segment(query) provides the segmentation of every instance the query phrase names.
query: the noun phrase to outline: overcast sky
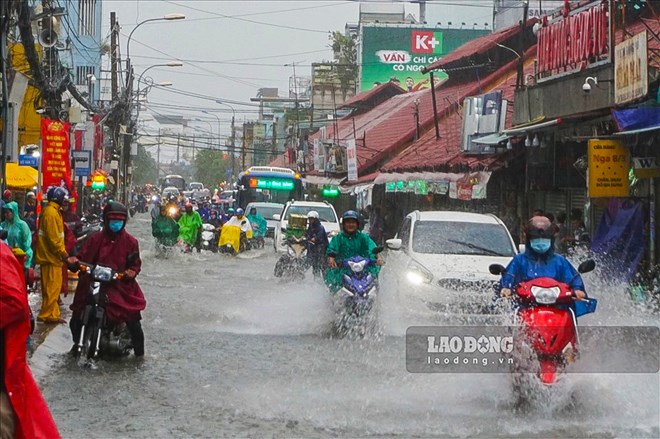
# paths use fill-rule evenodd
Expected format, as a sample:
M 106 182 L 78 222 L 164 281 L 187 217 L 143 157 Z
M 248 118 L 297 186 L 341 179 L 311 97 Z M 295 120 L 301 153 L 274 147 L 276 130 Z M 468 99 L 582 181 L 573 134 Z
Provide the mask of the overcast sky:
M 215 116 L 202 113 L 201 109 L 212 111 L 221 118 L 223 134 L 229 135 L 230 108 L 215 103 L 214 99 L 226 99 L 248 103 L 260 87 L 278 87 L 282 97 L 288 93 L 288 79 L 293 73 L 292 67 L 284 64 L 296 63 L 296 76 L 311 76 L 311 63 L 331 59 L 332 55 L 328 45 L 328 31 L 343 30 L 347 22 L 354 23 L 358 21 L 359 3 L 350 1 L 241 1 L 135 0 L 125 1 L 103 0 L 104 34 L 108 35 L 110 11 L 115 11 L 122 28 L 120 38 L 122 58 L 126 56 L 126 39 L 137 22 L 171 13 L 184 13 L 186 20 L 146 23 L 133 34 L 130 50 L 136 76 L 151 65 L 179 59 L 185 63 L 184 67 L 151 69 L 147 75 L 153 77 L 155 82 L 171 81 L 174 85 L 163 90 L 153 89 L 148 96 L 153 110 L 167 114 L 185 114 L 211 122 L 213 131 L 217 132 L 217 122 Z M 492 0 L 432 0 L 427 7 L 427 23 L 467 22 L 470 28 L 473 23 L 490 23 L 492 18 Z M 236 111 L 238 121 L 256 119 L 256 108 L 232 104 Z M 418 5 L 407 3 L 406 11 L 418 17 Z M 175 110 L 174 105 L 193 106 L 201 111 Z M 208 100 L 174 93 L 182 92 L 206 96 Z M 200 127 L 210 130 L 209 123 L 200 122 Z

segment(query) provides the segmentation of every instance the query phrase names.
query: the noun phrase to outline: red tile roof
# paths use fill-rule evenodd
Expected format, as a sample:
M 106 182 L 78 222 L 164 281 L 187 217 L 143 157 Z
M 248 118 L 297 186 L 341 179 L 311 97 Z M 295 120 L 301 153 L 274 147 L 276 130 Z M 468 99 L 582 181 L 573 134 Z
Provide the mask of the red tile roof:
M 392 82 L 387 82 L 377 86 L 368 91 L 357 94 L 341 104 L 338 108 L 345 108 L 350 107 L 363 108 L 370 105 L 375 106 L 395 95 L 406 93 L 401 87 Z
M 501 44 L 519 33 L 520 29 L 520 25 L 515 25 L 496 32 L 477 38 L 466 43 L 434 63 L 431 64 L 421 71 L 424 73 L 433 70 L 441 69 L 449 65 L 465 58 L 483 54 L 494 48 L 499 44 Z M 532 18 L 527 21 L 527 26 L 531 27 L 537 22 L 537 18 Z
M 439 120 L 440 132 L 440 139 L 436 139 L 434 129 L 429 130 L 417 141 L 413 143 L 380 169 L 386 172 L 404 172 L 441 170 L 445 171 L 457 168 L 475 170 L 488 168 L 493 169 L 499 167 L 502 159 L 502 155 L 466 155 L 461 152 L 462 134 L 462 113 L 460 110 L 452 112 Z M 470 92 L 462 97 L 466 97 L 495 90 L 502 90 L 502 98 L 509 101 L 506 126 L 509 126 L 512 117 L 514 93 L 516 82 L 516 68 L 510 66 L 505 76 L 498 81 L 494 80 L 487 86 L 477 93 Z M 528 63 L 524 71 L 525 75 L 533 74 L 534 68 L 533 63 Z M 528 54 L 535 52 L 535 47 L 528 49 Z

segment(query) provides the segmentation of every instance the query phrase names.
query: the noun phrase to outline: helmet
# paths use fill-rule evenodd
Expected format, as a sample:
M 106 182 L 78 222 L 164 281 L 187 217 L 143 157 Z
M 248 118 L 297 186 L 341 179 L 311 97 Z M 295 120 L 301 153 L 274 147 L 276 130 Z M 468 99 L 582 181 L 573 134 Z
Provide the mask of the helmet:
M 307 218 L 313 218 L 318 219 L 319 217 L 319 215 L 317 211 L 312 210 L 307 213 Z
M 342 222 L 346 220 L 347 219 L 355 219 L 358 223 L 359 226 L 360 220 L 359 214 L 356 211 L 352 210 L 348 210 L 343 213 L 342 218 Z
M 244 215 L 244 210 L 241 208 L 237 208 L 235 212 L 237 216 L 241 216 Z
M 534 216 L 529 220 L 525 230 L 527 241 L 531 241 L 533 239 L 541 238 L 550 239 L 554 238 L 555 230 L 552 224 L 549 219 L 544 216 Z
M 228 213 L 233 214 L 235 213 L 235 210 L 233 208 L 229 208 L 228 211 Z
M 67 191 L 64 188 L 60 187 L 52 187 L 48 189 L 47 196 L 48 201 L 53 201 L 61 205 L 67 195 Z
M 186 208 L 193 208 L 193 204 L 191 202 L 187 202 L 185 205 Z
M 26 198 L 30 199 L 28 198 L 34 198 L 36 197 L 34 192 L 30 191 L 31 192 L 27 192 L 26 197 Z
M 104 223 L 107 223 L 108 218 L 112 217 L 114 219 L 122 219 L 126 221 L 128 217 L 128 211 L 125 205 L 121 203 L 114 201 L 109 201 L 106 205 L 103 210 L 103 217 Z
M 3 198 L 10 198 L 12 196 L 12 192 L 8 189 L 6 189 L 3 193 L 2 199 Z

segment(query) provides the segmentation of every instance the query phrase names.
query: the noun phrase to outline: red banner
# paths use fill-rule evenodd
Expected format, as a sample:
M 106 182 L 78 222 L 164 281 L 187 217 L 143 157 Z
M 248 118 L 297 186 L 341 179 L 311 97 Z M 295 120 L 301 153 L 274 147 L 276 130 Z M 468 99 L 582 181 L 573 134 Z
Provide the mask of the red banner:
M 71 194 L 73 187 L 71 181 L 71 173 L 69 153 L 70 145 L 69 135 L 70 125 L 69 123 L 52 120 L 43 118 L 41 122 L 42 150 L 42 190 L 45 192 L 50 186 L 64 186 Z

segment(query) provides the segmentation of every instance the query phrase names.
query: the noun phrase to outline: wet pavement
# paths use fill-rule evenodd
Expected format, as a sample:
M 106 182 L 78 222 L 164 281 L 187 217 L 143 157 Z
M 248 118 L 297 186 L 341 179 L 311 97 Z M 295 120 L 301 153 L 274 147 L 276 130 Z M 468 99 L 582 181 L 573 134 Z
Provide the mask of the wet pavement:
M 36 367 L 48 370 L 41 378 L 42 389 L 63 437 L 243 437 L 410 436 L 461 437 L 660 437 L 660 374 L 570 374 L 551 395 L 521 413 L 514 410 L 509 374 L 413 374 L 406 372 L 404 329 L 413 324 L 447 324 L 446 317 L 403 304 L 399 295 L 383 288 L 378 311 L 378 332 L 359 339 L 339 339 L 332 336 L 332 304 L 323 286 L 309 275 L 305 281 L 290 285 L 272 277 L 276 259 L 271 246 L 234 257 L 209 253 L 172 254 L 166 259 L 158 258 L 153 248 L 148 215 L 137 215 L 128 227 L 140 240 L 144 268 L 138 279 L 149 302 L 143 316 L 147 356 L 141 361 L 132 357 L 99 363 L 96 369 L 85 368 L 68 356 L 67 326 L 59 326 L 47 340 Z M 618 291 L 603 292 L 599 297 L 602 311 L 583 319 L 586 325 L 658 325 L 658 317 L 637 308 L 623 308 L 616 303 Z

